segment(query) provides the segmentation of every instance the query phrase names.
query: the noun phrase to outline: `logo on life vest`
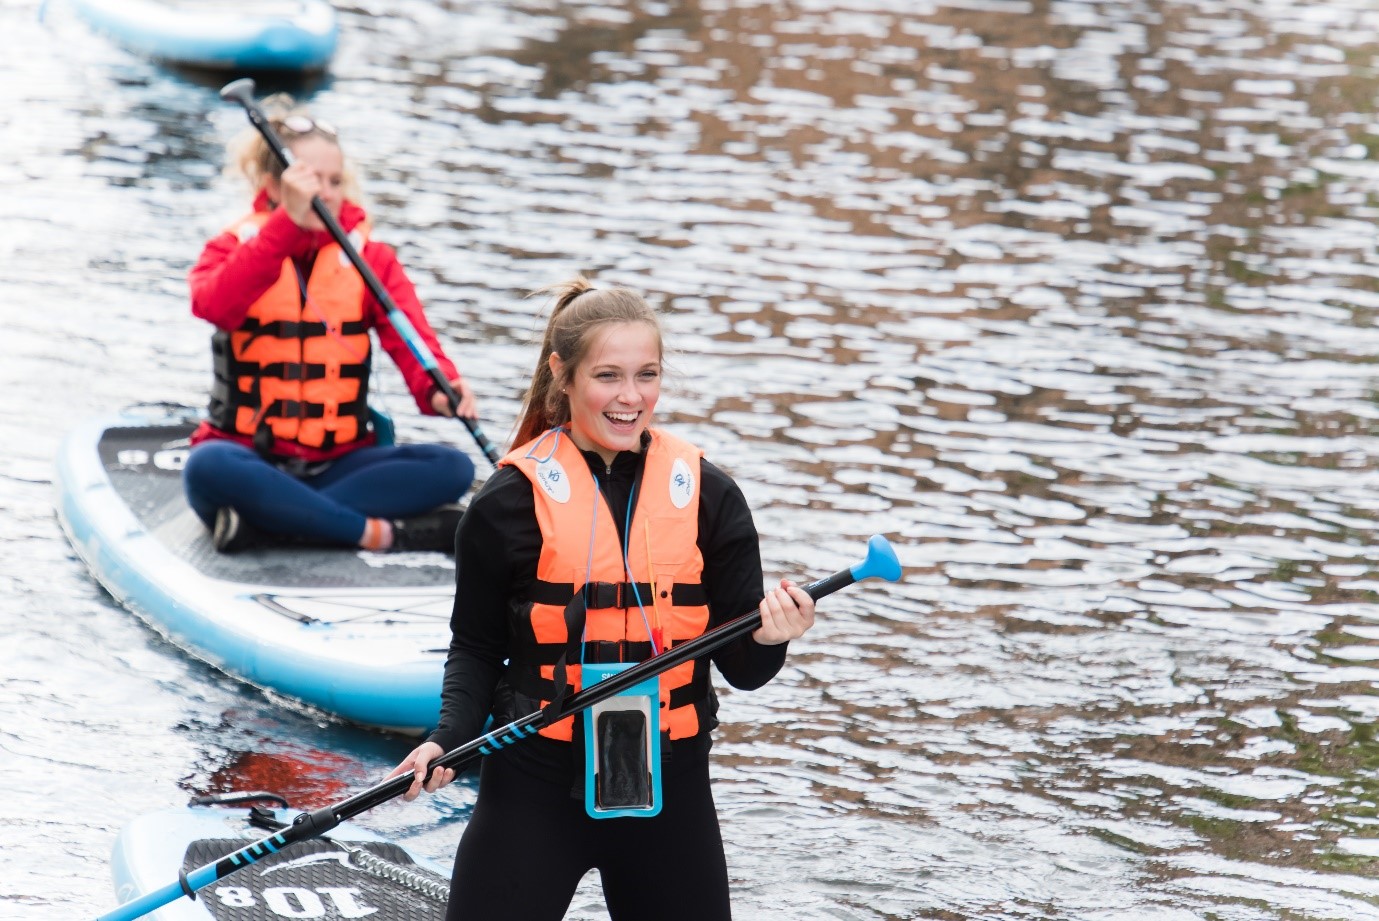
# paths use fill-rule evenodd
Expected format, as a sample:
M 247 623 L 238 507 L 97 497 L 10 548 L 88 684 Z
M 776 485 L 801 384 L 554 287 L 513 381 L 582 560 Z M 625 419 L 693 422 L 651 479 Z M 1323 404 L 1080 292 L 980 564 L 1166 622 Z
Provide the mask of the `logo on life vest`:
M 695 478 L 688 465 L 683 459 L 677 458 L 672 465 L 669 483 L 669 493 L 672 504 L 678 509 L 682 509 L 686 507 L 694 496 L 695 486 Z
M 560 463 L 552 457 L 535 465 L 537 481 L 546 493 L 555 501 L 563 504 L 568 502 L 571 496 L 571 488 L 568 474 Z

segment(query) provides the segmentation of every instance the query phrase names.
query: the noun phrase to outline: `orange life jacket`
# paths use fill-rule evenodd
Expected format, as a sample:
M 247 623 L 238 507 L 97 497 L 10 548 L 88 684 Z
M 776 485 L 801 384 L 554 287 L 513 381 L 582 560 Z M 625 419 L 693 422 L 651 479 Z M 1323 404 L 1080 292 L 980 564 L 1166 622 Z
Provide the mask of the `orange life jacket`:
M 514 599 L 512 623 L 517 634 L 506 677 L 512 688 L 546 706 L 559 691 L 555 683 L 556 664 L 564 658 L 569 694 L 581 689 L 580 662 L 636 662 L 651 657 L 653 637 L 663 650 L 703 634 L 709 623 L 708 597 L 701 580 L 703 561 L 697 543 L 701 449 L 653 428 L 628 530 L 628 560 L 633 578 L 629 580 L 613 512 L 599 490 L 583 455 L 565 430 L 554 429 L 509 453 L 499 464 L 516 466 L 531 480 L 542 543 L 535 580 L 525 598 Z M 711 726 L 713 703 L 706 661 L 693 660 L 671 669 L 660 677 L 661 725 L 673 739 L 688 738 Z M 541 735 L 565 741 L 571 740 L 573 716 L 541 728 Z
M 365 284 L 338 244 L 333 242 L 318 251 L 302 296 L 302 285 L 292 258 L 284 259 L 280 276 L 250 307 L 244 322 L 233 332 L 217 330 L 212 339 L 214 381 L 209 410 L 210 421 L 223 430 L 254 437 L 256 447 L 268 453 L 274 438 L 327 450 L 365 436 L 368 422 L 367 392 L 371 360 L 368 327 L 364 320 Z M 228 229 L 243 242 L 252 237 L 270 216 L 268 212 L 254 212 Z M 358 250 L 362 248 L 368 225 L 362 222 L 351 234 Z

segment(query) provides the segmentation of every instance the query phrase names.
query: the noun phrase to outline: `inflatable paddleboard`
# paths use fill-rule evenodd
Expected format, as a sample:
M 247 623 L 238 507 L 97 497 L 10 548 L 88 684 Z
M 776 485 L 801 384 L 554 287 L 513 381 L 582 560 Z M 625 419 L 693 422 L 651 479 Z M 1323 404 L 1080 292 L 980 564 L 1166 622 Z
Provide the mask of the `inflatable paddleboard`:
M 304 841 L 263 857 L 196 892 L 196 899 L 181 897 L 144 916 L 155 921 L 280 921 L 305 918 L 330 919 L 368 918 L 374 921 L 442 921 L 448 892 L 448 874 L 424 858 L 359 826 L 343 823 L 325 836 Z M 122 904 L 177 882 L 180 875 L 215 862 L 292 822 L 297 810 L 263 807 L 193 806 L 147 814 L 134 819 L 120 831 L 112 851 L 111 870 L 117 900 Z M 256 798 L 254 793 L 221 798 L 232 801 Z
M 179 647 L 229 674 L 264 689 L 356 723 L 414 735 L 429 732 L 437 720 L 455 577 L 452 559 L 441 552 L 375 553 L 354 549 L 283 545 L 255 548 L 228 556 L 213 549 L 209 532 L 186 503 L 180 478 L 199 413 L 189 409 L 156 408 L 83 423 L 65 437 L 56 464 L 58 515 L 71 543 L 97 580 L 118 601 Z
M 284 71 L 314 72 L 324 69 L 336 49 L 338 29 L 335 10 L 327 0 L 70 0 L 77 12 L 96 29 L 131 51 L 156 60 L 189 67 L 233 72 Z

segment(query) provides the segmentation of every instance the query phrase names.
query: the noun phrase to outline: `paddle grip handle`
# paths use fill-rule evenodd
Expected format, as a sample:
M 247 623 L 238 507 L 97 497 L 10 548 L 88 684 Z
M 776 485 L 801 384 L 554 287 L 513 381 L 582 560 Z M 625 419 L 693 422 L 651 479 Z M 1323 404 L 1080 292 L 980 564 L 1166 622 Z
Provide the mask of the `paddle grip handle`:
M 800 587 L 814 600 L 817 601 L 824 597 L 850 585 L 857 581 L 851 569 L 845 569 L 819 580 Z

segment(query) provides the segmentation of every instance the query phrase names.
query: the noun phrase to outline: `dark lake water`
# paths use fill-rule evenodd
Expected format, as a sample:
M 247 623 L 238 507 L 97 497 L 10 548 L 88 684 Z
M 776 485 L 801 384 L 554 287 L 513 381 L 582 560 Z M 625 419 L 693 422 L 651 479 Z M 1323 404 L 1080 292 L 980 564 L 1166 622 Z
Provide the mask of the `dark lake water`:
M 398 247 L 449 350 L 475 383 L 494 440 L 509 432 L 537 346 L 543 304 L 526 293 L 577 272 L 642 289 L 663 311 L 675 357 L 665 419 L 742 482 L 762 532 L 768 577 L 823 575 L 853 560 L 870 533 L 888 534 L 906 567 L 906 581 L 833 596 L 777 681 L 755 694 L 727 693 L 714 763 L 737 914 L 743 919 L 1379 920 L 1379 695 L 1379 471 L 1379 252 L 1379 9 L 1363 0 L 1287 4 L 1273 0 L 614 0 L 372 0 L 341 6 L 343 42 L 328 78 L 288 87 L 335 124 L 361 173 L 379 236 Z M 209 381 L 206 326 L 188 315 L 184 277 L 204 240 L 242 210 L 244 189 L 220 171 L 243 114 L 216 98 L 222 80 L 153 66 L 90 33 L 61 4 L 8 0 L 0 8 L 10 52 L 0 57 L 0 879 L 0 917 L 71 919 L 113 908 L 106 855 L 128 818 L 224 786 L 277 786 L 304 807 L 334 802 L 380 779 L 410 743 L 297 711 L 182 655 L 101 592 L 67 544 L 53 514 L 53 455 L 75 421 L 141 402 L 200 403 Z M 474 795 L 462 784 L 431 801 L 383 806 L 358 820 L 447 863 Z M 460 427 L 417 420 L 395 374 L 381 383 L 404 437 L 468 440 Z M 605 917 L 591 880 L 569 917 Z

